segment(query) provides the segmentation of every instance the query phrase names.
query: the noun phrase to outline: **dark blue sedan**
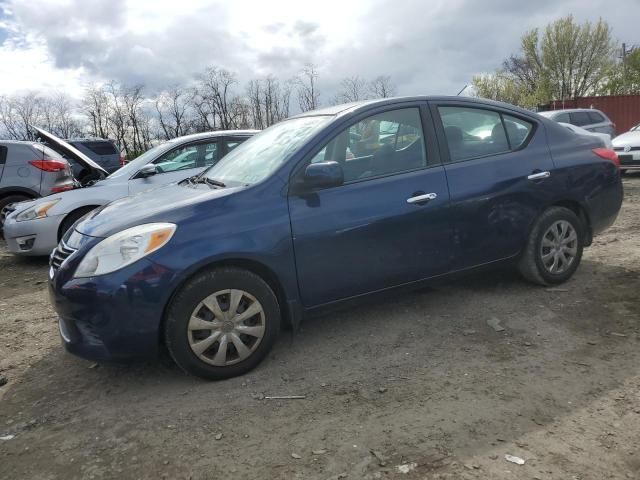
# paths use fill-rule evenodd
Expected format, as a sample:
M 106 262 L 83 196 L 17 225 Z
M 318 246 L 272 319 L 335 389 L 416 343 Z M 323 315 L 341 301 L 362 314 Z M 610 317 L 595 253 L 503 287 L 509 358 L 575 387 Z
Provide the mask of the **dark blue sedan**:
M 593 236 L 614 223 L 624 197 L 616 155 L 593 137 L 580 136 L 543 117 L 506 104 L 455 97 L 415 97 L 362 102 L 310 112 L 285 120 L 245 142 L 204 173 L 170 186 L 111 203 L 75 224 L 52 254 L 49 285 L 65 347 L 73 353 L 99 362 L 153 356 L 164 345 L 184 371 L 213 380 L 239 375 L 256 366 L 270 351 L 283 323 L 295 327 L 308 311 L 392 288 L 414 286 L 431 279 L 492 264 L 513 263 L 526 279 L 541 285 L 559 284 L 572 276 Z

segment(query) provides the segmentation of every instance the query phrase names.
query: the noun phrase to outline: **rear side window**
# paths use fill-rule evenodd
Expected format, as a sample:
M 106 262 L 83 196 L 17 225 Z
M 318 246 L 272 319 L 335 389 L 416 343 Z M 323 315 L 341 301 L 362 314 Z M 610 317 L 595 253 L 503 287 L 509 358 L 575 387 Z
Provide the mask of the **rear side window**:
M 571 119 L 570 123 L 577 126 L 582 126 L 591 124 L 592 122 L 589 116 L 589 112 L 570 112 L 570 119 Z
M 109 155 L 118 154 L 118 152 L 114 145 L 110 142 L 77 142 L 93 152 L 98 155 Z
M 462 107 L 438 107 L 449 149 L 451 161 L 460 161 L 509 151 L 509 146 L 499 113 L 483 109 Z
M 6 163 L 7 153 L 7 147 L 5 146 L 0 145 L 0 165 L 4 165 Z
M 454 162 L 503 153 L 515 150 L 522 147 L 528 139 L 533 129 L 533 124 L 524 120 L 508 115 L 485 109 L 464 107 L 438 107 L 450 155 L 450 160 Z
M 602 123 L 606 121 L 604 117 L 598 112 L 593 111 L 595 112 L 588 112 L 589 117 L 590 119 L 590 123 Z
M 230 140 L 226 141 L 227 151 L 228 152 L 229 152 L 234 149 L 247 139 L 232 139 L 234 140 Z

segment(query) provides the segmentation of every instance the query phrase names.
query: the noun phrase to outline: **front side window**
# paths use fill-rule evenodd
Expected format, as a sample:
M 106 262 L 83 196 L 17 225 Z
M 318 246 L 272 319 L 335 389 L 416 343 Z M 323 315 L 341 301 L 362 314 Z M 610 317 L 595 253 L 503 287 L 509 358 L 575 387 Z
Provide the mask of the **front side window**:
M 457 107 L 438 107 L 443 126 L 451 161 L 455 162 L 513 151 L 523 146 L 528 139 L 533 129 L 533 124 L 513 116 L 479 108 Z
M 367 118 L 352 125 L 341 132 L 324 146 L 319 152 L 312 157 L 311 163 L 326 161 L 336 161 L 342 166 L 345 182 L 349 182 L 427 167 L 427 159 L 419 108 L 406 108 L 382 113 Z
M 203 143 L 186 145 L 172 150 L 161 156 L 153 162 L 157 169 L 158 173 L 165 173 L 182 170 L 197 168 L 202 168 L 213 165 L 218 159 L 218 142 Z

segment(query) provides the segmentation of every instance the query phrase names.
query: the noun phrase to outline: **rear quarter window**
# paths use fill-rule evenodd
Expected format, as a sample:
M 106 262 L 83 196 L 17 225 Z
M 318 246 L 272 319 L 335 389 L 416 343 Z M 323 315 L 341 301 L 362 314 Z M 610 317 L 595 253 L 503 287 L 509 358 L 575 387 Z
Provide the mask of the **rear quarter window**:
M 600 113 L 596 112 L 588 112 L 588 113 L 591 123 L 601 123 L 605 122 L 605 118 Z
M 593 123 L 590 118 L 589 112 L 574 112 L 570 113 L 570 119 L 571 119 L 570 123 L 577 126 L 581 126 L 588 125 Z
M 0 145 L 0 165 L 4 165 L 6 162 L 7 154 L 7 150 L 8 150 L 6 146 Z

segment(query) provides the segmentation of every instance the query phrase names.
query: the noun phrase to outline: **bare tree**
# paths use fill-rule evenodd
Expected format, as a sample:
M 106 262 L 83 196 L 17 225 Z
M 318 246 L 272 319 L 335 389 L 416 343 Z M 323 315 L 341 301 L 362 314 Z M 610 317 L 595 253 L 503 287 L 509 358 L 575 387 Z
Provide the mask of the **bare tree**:
M 289 80 L 282 85 L 279 80 L 272 76 L 269 76 L 262 80 L 251 80 L 247 87 L 247 94 L 251 117 L 251 124 L 256 128 L 262 129 L 274 124 L 283 119 L 288 117 L 291 92 L 291 83 Z
M 348 77 L 343 79 L 340 84 L 340 90 L 335 99 L 335 104 L 354 102 L 366 99 L 367 97 L 366 81 L 357 75 L 356 76 Z
M 238 83 L 235 73 L 226 70 L 210 67 L 198 78 L 197 93 L 194 104 L 201 120 L 211 129 L 215 129 L 217 126 L 222 129 L 229 129 L 234 128 L 238 114 L 238 107 L 233 105 L 240 101 L 233 89 L 234 85 Z
M 105 87 L 94 85 L 86 89 L 81 104 L 81 108 L 89 120 L 88 130 L 90 135 L 101 138 L 108 138 L 110 130 L 109 126 L 110 116 L 110 104 Z
M 317 87 L 317 81 L 318 75 L 316 67 L 312 64 L 307 64 L 302 71 L 300 75 L 296 78 L 298 101 L 300 110 L 304 112 L 316 109 L 319 105 L 319 93 Z
M 190 104 L 192 99 L 187 91 L 179 86 L 176 85 L 161 93 L 155 100 L 155 106 L 158 116 L 158 120 L 167 140 L 176 137 L 184 135 L 190 130 L 189 117 Z
M 370 98 L 388 98 L 394 96 L 396 91 L 396 88 L 392 81 L 390 76 L 386 76 L 380 75 L 375 78 L 369 82 L 368 87 L 368 93 Z

